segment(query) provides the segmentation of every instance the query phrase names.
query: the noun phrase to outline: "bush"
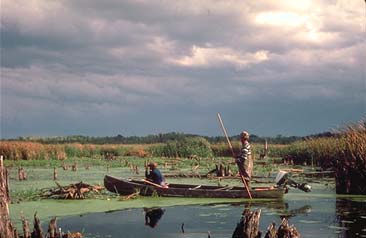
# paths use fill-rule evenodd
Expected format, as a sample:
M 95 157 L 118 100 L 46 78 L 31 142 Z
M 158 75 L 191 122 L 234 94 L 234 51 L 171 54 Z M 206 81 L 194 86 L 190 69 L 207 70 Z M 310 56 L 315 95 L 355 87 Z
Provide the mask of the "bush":
M 210 144 L 205 138 L 199 137 L 185 137 L 177 140 L 173 140 L 169 141 L 164 145 L 159 145 L 150 147 L 149 149 L 152 155 L 154 156 L 177 157 L 186 158 L 194 156 L 203 157 L 205 158 L 213 156 L 213 152 L 211 148 Z

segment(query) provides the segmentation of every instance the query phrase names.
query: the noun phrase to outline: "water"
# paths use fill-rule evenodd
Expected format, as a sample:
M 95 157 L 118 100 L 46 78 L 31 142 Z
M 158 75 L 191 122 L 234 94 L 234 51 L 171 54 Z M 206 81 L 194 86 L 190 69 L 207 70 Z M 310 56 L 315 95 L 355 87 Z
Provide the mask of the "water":
M 221 204 L 178 206 L 151 208 L 128 209 L 101 213 L 92 213 L 79 216 L 71 216 L 58 219 L 58 225 L 72 231 L 83 231 L 86 237 L 119 237 L 128 238 L 132 237 L 149 238 L 158 237 L 162 238 L 191 237 L 208 237 L 208 231 L 212 238 L 231 237 L 237 223 L 245 206 L 249 206 L 252 210 L 261 209 L 262 213 L 260 225 L 260 231 L 265 232 L 268 225 L 272 222 L 279 224 L 282 217 L 288 217 L 290 224 L 294 224 L 303 237 L 366 237 L 366 196 L 341 197 L 335 195 L 333 190 L 316 184 L 314 191 L 310 193 L 292 190 L 280 201 L 270 201 L 250 203 L 246 202 L 231 204 Z M 151 220 L 146 216 L 152 209 L 157 218 L 152 217 Z

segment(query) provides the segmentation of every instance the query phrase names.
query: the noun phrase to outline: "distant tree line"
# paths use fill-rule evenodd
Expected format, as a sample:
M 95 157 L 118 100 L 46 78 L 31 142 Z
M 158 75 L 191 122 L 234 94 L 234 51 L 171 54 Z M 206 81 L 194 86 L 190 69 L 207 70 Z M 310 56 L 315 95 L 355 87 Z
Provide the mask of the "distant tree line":
M 93 144 L 145 144 L 166 143 L 173 140 L 180 140 L 184 138 L 198 137 L 202 137 L 206 139 L 209 143 L 215 143 L 226 142 L 225 137 L 221 136 L 202 136 L 193 134 L 189 134 L 177 132 L 172 132 L 168 133 L 160 133 L 155 135 L 139 136 L 124 136 L 119 134 L 115 136 L 98 137 L 78 135 L 67 136 L 45 137 L 19 137 L 15 139 L 9 139 L 9 141 L 18 141 L 37 142 L 47 144 L 65 144 L 70 143 Z M 329 132 L 317 134 L 303 137 L 295 136 L 288 136 L 278 135 L 274 137 L 262 137 L 252 134 L 249 140 L 254 143 L 263 143 L 266 139 L 269 144 L 290 144 L 297 141 L 301 141 L 310 138 L 334 137 L 337 134 Z M 239 135 L 229 137 L 231 141 L 239 140 Z

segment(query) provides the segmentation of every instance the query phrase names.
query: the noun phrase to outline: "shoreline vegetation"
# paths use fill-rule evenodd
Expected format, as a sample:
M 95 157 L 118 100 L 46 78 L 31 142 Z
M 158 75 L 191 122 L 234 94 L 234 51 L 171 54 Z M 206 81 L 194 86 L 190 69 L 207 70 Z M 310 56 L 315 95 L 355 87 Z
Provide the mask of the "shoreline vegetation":
M 80 142 L 66 143 L 66 139 L 61 142 L 60 137 L 40 139 L 4 140 L 0 141 L 0 154 L 4 156 L 4 160 L 21 161 L 63 161 L 68 162 L 85 157 L 92 163 L 101 160 L 114 161 L 118 158 L 129 157 L 144 158 L 143 162 L 152 158 L 157 159 L 163 164 L 169 163 L 169 158 L 188 158 L 186 164 L 190 166 L 204 166 L 212 169 L 212 163 L 208 163 L 209 159 L 213 160 L 218 157 L 230 157 L 231 152 L 222 138 L 216 137 L 209 139 L 202 137 L 177 133 L 144 137 L 160 138 L 161 143 L 119 144 L 96 144 L 86 143 L 83 136 Z M 287 144 L 272 144 L 269 139 L 267 149 L 263 143 L 256 142 L 257 137 L 251 138 L 255 160 L 259 160 L 265 156 L 296 165 L 310 165 L 319 167 L 323 170 L 331 170 L 335 172 L 336 184 L 336 193 L 341 194 L 366 194 L 366 187 L 361 184 L 366 184 L 366 121 L 348 125 L 336 133 L 326 133 L 311 137 L 302 138 Z M 240 144 L 236 137 L 232 137 L 235 152 L 239 150 Z
M 232 160 L 230 156 L 231 152 L 224 142 L 211 142 L 205 138 L 196 136 L 192 137 L 184 136 L 161 143 L 143 144 L 109 144 L 71 143 L 46 143 L 27 141 L 4 140 L 0 141 L 0 155 L 4 156 L 4 164 L 9 170 L 11 186 L 10 191 L 11 202 L 10 206 L 16 226 L 21 223 L 16 214 L 25 214 L 28 218 L 37 210 L 42 218 L 50 216 L 48 211 L 42 211 L 42 204 L 48 203 L 52 206 L 59 203 L 54 200 L 41 198 L 40 192 L 55 186 L 56 181 L 60 182 L 59 188 L 69 189 L 71 184 L 87 182 L 94 187 L 100 186 L 102 175 L 107 174 L 122 176 L 143 176 L 143 170 L 148 162 L 156 161 L 166 174 L 174 175 L 169 180 L 180 180 L 179 173 L 198 175 L 206 174 L 214 168 L 230 166 Z M 359 123 L 346 126 L 340 131 L 332 136 L 305 138 L 286 144 L 252 143 L 255 166 L 255 175 L 252 181 L 262 183 L 264 178 L 267 182 L 277 170 L 289 168 L 303 175 L 314 172 L 319 174 L 314 176 L 328 176 L 328 172 L 334 173 L 336 193 L 341 194 L 365 195 L 366 173 L 366 123 Z M 108 209 L 113 210 L 126 206 L 138 207 L 145 206 L 146 200 L 120 197 L 103 192 L 86 196 L 83 205 L 87 203 L 98 204 L 106 210 L 105 200 L 109 201 Z M 79 213 L 81 203 L 74 200 L 62 204 L 68 204 L 69 210 L 65 214 Z M 217 177 L 213 179 L 208 179 L 208 183 L 225 183 L 236 182 Z M 239 151 L 240 145 L 239 140 L 233 140 L 234 151 Z M 197 182 L 199 178 L 193 177 L 187 177 L 188 181 Z M 231 165 L 232 174 L 236 174 L 237 170 L 236 165 Z M 54 210 L 54 214 L 64 214 Z M 160 203 L 160 198 L 154 198 L 157 202 Z M 78 208 L 70 206 L 75 203 Z M 30 210 L 23 210 L 28 206 Z M 124 205 L 121 207 L 121 199 Z M 317 178 L 313 177 L 315 183 Z

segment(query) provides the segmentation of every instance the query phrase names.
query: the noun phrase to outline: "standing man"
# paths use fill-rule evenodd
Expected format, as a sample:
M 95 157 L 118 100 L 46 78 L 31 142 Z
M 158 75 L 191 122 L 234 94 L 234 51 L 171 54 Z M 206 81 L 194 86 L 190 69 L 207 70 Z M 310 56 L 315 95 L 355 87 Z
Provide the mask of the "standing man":
M 251 146 L 249 142 L 249 133 L 246 131 L 242 131 L 240 135 L 240 140 L 242 145 L 241 150 L 239 154 L 236 158 L 236 162 L 238 165 L 239 169 L 239 173 L 244 176 L 244 178 L 246 181 L 249 187 L 250 187 L 249 181 L 251 180 L 253 168 L 253 163 L 251 153 Z

